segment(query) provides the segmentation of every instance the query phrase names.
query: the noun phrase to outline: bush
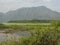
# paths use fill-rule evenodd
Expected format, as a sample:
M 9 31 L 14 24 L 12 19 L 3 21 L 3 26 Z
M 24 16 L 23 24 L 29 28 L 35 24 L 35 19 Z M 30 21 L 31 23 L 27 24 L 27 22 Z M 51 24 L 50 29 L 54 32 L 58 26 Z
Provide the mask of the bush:
M 34 27 L 34 31 L 35 30 L 33 34 L 32 31 L 29 37 L 24 37 L 24 36 L 19 39 L 18 40 L 17 42 L 15 38 L 13 41 L 13 39 L 8 42 L 6 41 L 4 44 L 3 41 L 0 45 L 2 44 L 3 45 L 9 45 L 7 44 L 12 45 L 59 45 L 58 42 L 60 42 L 60 29 L 59 31 L 57 27 L 59 26 L 54 25 L 55 28 L 53 29 L 47 29 L 49 30 L 41 29 L 37 29 L 37 27 Z
M 6 42 L 5 45 L 9 44 L 10 45 L 58 45 L 58 42 L 60 38 L 60 34 L 59 36 L 60 33 L 60 32 L 59 32 L 55 30 L 50 30 L 46 31 L 42 30 L 38 30 L 33 33 L 30 33 L 32 34 L 28 37 L 24 37 L 24 36 L 19 39 L 18 40 L 17 42 L 15 38 L 14 40 L 12 39 L 13 40 L 8 42 L 10 43 Z M 4 43 L 3 42 L 3 44 L 4 44 Z

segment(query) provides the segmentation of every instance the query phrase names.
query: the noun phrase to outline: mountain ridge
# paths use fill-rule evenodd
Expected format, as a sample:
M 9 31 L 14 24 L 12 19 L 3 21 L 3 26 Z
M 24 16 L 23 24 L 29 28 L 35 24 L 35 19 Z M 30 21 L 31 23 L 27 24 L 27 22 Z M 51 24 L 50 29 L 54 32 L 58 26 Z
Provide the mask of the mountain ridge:
M 21 8 L 11 11 L 6 12 L 8 13 L 6 13 L 1 14 L 0 12 L 0 22 L 7 22 L 11 20 L 30 20 L 34 19 L 43 20 L 60 20 L 60 13 L 52 10 L 44 6 L 40 6 L 38 7 L 29 7 Z

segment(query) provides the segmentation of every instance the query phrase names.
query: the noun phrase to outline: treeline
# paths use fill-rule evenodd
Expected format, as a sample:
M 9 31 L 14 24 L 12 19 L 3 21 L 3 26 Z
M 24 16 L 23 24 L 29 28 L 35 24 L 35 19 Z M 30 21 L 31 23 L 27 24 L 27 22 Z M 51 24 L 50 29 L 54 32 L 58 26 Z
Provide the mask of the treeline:
M 8 23 L 50 23 L 52 21 L 56 21 L 54 20 L 11 20 L 13 21 L 8 21 Z
M 10 27 L 11 29 L 21 29 L 22 28 L 22 29 L 26 29 L 29 28 L 29 29 L 32 29 L 32 26 L 29 25 L 25 25 L 25 26 L 24 25 L 5 25 L 5 24 L 2 24 L 0 23 L 0 29 L 9 29 Z M 46 21 L 52 24 L 51 25 L 57 25 L 57 26 L 60 26 L 60 20 L 54 20 L 53 22 L 51 19 L 50 21 Z M 12 21 L 11 23 L 17 23 Z M 40 24 L 39 26 L 41 26 Z M 46 23 L 46 22 L 43 22 Z M 18 22 L 17 22 L 18 23 Z M 38 23 L 39 23 L 39 22 Z M 36 25 L 37 26 L 37 25 Z M 44 25 L 43 25 L 44 26 Z M 34 27 L 34 26 L 33 27 Z

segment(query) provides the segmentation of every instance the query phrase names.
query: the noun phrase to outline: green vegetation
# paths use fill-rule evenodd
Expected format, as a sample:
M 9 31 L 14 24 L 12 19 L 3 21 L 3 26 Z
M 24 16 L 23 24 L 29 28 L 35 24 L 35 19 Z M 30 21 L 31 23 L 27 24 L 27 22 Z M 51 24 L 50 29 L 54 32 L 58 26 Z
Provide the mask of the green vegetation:
M 0 45 L 60 45 L 60 21 L 51 21 L 51 25 L 7 25 L 8 27 L 12 29 L 15 29 L 15 30 L 17 31 L 17 30 L 20 31 L 21 30 L 21 31 L 23 30 L 24 31 L 24 30 L 30 31 L 30 35 L 28 37 L 23 36 L 17 39 L 15 37 L 10 40 L 8 40 L 6 39 L 7 40 L 0 43 Z M 30 30 L 34 30 L 34 33 L 31 32 Z M 16 30 L 16 29 L 18 29 Z
M 1 23 L 0 24 L 0 29 L 4 29 L 9 27 Z
M 34 19 L 32 20 L 14 20 L 7 22 L 10 23 L 49 23 L 50 21 L 54 21 L 52 20 L 40 20 Z

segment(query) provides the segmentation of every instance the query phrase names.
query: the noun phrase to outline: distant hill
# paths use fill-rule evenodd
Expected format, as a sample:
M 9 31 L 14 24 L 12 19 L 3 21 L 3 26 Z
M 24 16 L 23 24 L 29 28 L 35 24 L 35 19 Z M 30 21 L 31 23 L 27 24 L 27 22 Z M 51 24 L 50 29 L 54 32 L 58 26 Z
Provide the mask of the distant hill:
M 38 7 L 27 7 L 18 9 L 11 11 L 10 11 L 6 13 L 0 13 L 0 22 L 7 22 L 13 20 L 30 20 L 34 19 L 43 20 L 60 20 L 60 13 L 52 10 L 44 6 L 40 6 Z

